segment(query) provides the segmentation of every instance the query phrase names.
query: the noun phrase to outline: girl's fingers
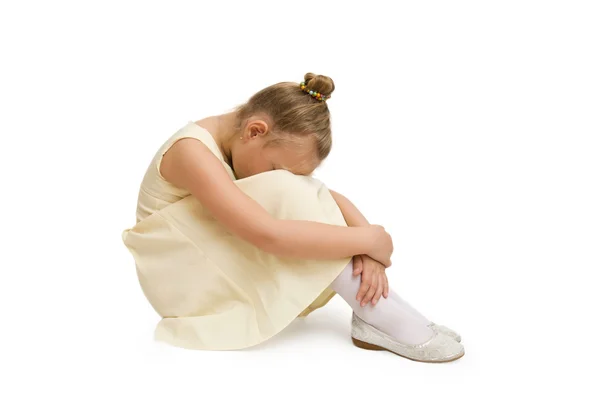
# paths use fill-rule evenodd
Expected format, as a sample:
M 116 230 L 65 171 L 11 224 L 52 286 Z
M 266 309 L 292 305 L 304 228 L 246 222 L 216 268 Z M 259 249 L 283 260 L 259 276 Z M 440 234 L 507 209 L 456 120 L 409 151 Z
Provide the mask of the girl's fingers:
M 356 276 L 362 273 L 362 269 L 363 263 L 362 257 L 359 255 L 358 255 L 353 258 L 353 276 Z
M 361 306 L 364 306 L 371 301 L 377 289 L 378 282 L 377 281 L 377 275 L 373 275 L 372 278 L 369 289 L 365 296 L 361 302 Z
M 358 292 L 356 298 L 358 302 L 361 302 L 369 289 L 370 286 L 368 282 L 363 275 L 363 278 Z
M 381 297 L 384 289 L 384 277 L 380 277 L 378 281 L 377 289 L 376 289 L 372 302 L 373 306 L 374 304 L 375 306 Z
M 384 289 L 383 296 L 386 298 L 388 298 L 389 292 L 389 282 L 387 276 L 388 275 L 383 275 L 385 276 L 384 285 Z

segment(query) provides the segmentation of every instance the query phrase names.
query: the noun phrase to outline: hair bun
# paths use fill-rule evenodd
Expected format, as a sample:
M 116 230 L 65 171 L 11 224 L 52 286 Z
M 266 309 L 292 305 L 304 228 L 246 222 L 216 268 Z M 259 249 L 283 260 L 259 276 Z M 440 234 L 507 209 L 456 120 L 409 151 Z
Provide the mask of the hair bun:
M 304 76 L 304 81 L 308 89 L 318 92 L 327 97 L 331 96 L 332 92 L 334 91 L 335 87 L 333 80 L 329 77 L 324 75 L 319 75 L 311 73 L 306 73 Z

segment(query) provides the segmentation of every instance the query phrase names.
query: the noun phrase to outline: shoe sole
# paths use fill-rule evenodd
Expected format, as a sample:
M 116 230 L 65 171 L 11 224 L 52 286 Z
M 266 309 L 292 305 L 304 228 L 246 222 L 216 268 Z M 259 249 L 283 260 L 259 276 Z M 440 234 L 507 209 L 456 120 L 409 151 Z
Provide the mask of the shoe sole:
M 442 363 L 451 362 L 461 358 L 465 353 L 464 351 L 453 359 L 438 361 L 432 360 L 434 361 L 421 360 L 415 359 L 402 355 L 390 350 L 377 345 L 371 344 L 357 339 L 351 336 L 353 343 L 356 347 L 369 350 L 380 351 L 387 351 L 395 354 L 402 357 L 413 361 L 429 363 Z

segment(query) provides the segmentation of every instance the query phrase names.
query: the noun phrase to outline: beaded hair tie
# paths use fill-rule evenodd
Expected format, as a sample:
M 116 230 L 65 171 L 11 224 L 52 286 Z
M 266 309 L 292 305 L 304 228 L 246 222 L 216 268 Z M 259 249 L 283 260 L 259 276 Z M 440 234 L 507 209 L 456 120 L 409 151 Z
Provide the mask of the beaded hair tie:
M 331 95 L 327 96 L 315 91 L 309 90 L 306 86 L 305 82 L 304 81 L 300 83 L 300 88 L 305 92 L 310 94 L 311 96 L 320 101 L 325 101 L 331 97 Z

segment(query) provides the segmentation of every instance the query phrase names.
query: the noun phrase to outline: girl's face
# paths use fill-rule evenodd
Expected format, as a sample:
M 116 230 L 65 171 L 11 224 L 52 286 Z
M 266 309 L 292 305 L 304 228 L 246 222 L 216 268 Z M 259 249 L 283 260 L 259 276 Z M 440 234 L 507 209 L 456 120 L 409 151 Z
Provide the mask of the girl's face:
M 236 137 L 231 149 L 231 163 L 237 179 L 242 179 L 257 174 L 278 169 L 284 169 L 298 175 L 310 175 L 320 163 L 316 156 L 316 150 L 312 138 L 308 137 L 298 142 L 266 145 L 268 141 L 267 138 L 268 134 L 262 134 L 251 130 L 240 138 Z

